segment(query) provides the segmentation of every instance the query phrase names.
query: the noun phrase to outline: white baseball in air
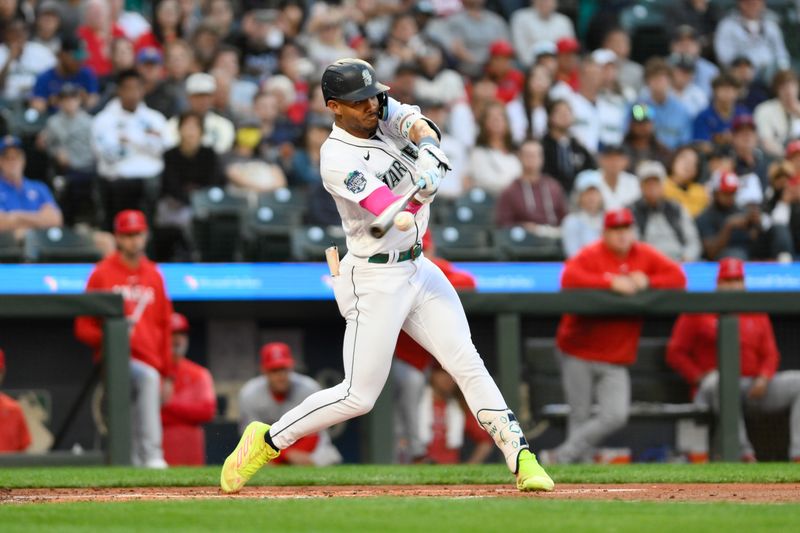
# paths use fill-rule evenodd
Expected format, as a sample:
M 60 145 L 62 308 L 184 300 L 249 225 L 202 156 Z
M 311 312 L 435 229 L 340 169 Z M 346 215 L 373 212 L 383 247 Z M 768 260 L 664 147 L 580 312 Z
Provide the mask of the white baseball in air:
M 405 231 L 411 228 L 414 224 L 414 218 L 413 214 L 407 211 L 401 211 L 394 217 L 393 221 L 395 227 L 402 231 Z

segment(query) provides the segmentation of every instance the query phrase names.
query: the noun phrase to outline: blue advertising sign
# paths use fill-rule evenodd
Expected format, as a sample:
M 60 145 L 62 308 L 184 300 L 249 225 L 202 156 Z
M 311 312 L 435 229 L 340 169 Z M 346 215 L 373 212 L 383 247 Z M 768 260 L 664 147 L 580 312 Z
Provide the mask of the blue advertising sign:
M 334 298 L 326 263 L 274 263 L 252 264 L 248 263 L 222 264 L 183 263 L 160 265 L 171 298 L 176 301 L 203 300 L 323 300 Z M 475 276 L 479 293 L 501 293 L 557 292 L 563 263 L 457 263 L 457 267 Z M 81 264 L 24 264 L 20 265 L 0 265 L 0 294 L 75 294 L 83 291 L 93 265 Z M 746 270 L 747 289 L 754 291 L 800 291 L 800 264 L 748 263 Z M 717 268 L 716 263 L 688 263 L 683 265 L 688 279 L 688 290 L 695 292 L 714 291 Z

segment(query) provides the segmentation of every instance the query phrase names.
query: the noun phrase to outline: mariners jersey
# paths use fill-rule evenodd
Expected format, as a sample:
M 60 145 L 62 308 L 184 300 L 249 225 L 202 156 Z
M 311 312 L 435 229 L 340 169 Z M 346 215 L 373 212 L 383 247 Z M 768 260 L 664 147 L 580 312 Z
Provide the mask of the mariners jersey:
M 369 226 L 377 217 L 358 204 L 383 185 L 387 185 L 395 195 L 401 196 L 413 188 L 417 178 L 416 161 L 419 152 L 414 144 L 401 136 L 397 121 L 412 114 L 419 114 L 419 107 L 402 104 L 390 97 L 388 119 L 380 122 L 376 133 L 369 139 L 358 138 L 335 125 L 330 135 L 321 148 L 320 165 L 324 188 L 334 197 L 346 236 L 348 252 L 360 257 L 368 257 L 378 253 L 387 253 L 394 250 L 402 251 L 411 248 L 426 231 L 430 210 L 429 205 L 424 206 L 415 214 L 416 226 L 404 232 L 393 227 L 380 239 L 373 238 L 369 232 Z

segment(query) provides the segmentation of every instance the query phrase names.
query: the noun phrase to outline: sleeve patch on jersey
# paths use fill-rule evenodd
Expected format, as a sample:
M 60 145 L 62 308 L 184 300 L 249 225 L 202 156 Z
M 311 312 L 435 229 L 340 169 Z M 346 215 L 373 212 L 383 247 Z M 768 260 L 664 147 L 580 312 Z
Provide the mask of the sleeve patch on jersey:
M 345 180 L 345 184 L 347 188 L 351 193 L 356 194 L 361 193 L 365 189 L 367 182 L 365 177 L 362 172 L 355 170 L 350 172 Z

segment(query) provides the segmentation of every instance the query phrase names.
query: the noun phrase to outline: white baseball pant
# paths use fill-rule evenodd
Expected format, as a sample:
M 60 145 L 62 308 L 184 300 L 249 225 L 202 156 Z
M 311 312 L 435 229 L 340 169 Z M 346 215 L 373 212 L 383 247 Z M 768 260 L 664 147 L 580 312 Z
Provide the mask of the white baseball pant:
M 342 383 L 311 395 L 272 425 L 270 435 L 277 448 L 284 449 L 302 437 L 371 411 L 389 375 L 394 349 L 401 328 L 435 357 L 446 371 L 451 374 L 461 390 L 471 411 L 475 416 L 480 410 L 506 412 L 506 403 L 473 344 L 467 320 L 456 292 L 439 268 L 423 256 L 416 260 L 385 264 L 372 264 L 348 254 L 342 259 L 339 276 L 334 280 L 334 292 L 341 314 L 347 320 L 343 344 L 344 378 Z

